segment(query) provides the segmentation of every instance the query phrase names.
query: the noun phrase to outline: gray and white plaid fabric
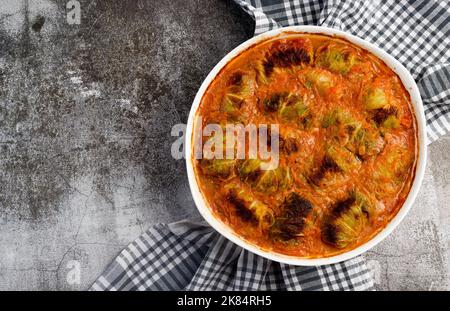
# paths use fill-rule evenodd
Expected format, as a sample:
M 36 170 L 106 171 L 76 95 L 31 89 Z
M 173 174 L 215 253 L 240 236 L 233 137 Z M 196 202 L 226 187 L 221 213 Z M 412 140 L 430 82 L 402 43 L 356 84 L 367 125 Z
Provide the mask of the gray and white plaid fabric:
M 92 286 L 91 290 L 371 290 L 374 286 L 372 276 L 361 256 L 338 264 L 316 267 L 296 267 L 273 262 L 244 250 L 224 238 L 204 223 L 180 222 L 174 224 L 154 226 L 127 247 L 112 263 Z M 256 20 L 255 35 L 278 27 L 305 24 L 326 26 L 346 31 L 370 41 L 395 57 L 410 71 L 418 83 L 424 104 L 428 127 L 428 141 L 432 142 L 450 130 L 450 4 L 449 0 L 437 1 L 392 0 L 374 1 L 326 0 L 234 0 Z
M 314 267 L 302 267 L 280 264 L 258 256 L 239 247 L 223 237 L 206 224 L 185 221 L 167 225 L 163 224 L 154 226 L 127 247 L 121 253 L 92 286 L 91 290 L 121 290 L 125 291 L 134 290 L 368 290 L 373 289 L 373 279 L 362 258 L 358 257 L 345 262 L 326 266 Z

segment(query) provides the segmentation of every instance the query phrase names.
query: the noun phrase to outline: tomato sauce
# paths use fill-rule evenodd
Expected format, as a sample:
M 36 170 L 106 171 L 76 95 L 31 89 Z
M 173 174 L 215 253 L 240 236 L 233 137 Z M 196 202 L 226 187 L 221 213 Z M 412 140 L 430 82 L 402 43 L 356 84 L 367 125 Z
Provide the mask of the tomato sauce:
M 258 43 L 231 60 L 214 79 L 203 96 L 195 118 L 201 117 L 203 126 L 213 123 L 222 125 L 229 124 L 277 124 L 279 128 L 279 165 L 275 169 L 261 170 L 261 159 L 209 159 L 194 160 L 194 169 L 202 194 L 215 216 L 249 242 L 267 250 L 304 258 L 317 258 L 331 256 L 353 249 L 369 240 L 387 225 L 400 209 L 408 194 L 414 177 L 418 148 L 416 122 L 409 96 L 398 76 L 385 64 L 373 54 L 343 39 L 317 34 L 289 34 L 281 37 Z

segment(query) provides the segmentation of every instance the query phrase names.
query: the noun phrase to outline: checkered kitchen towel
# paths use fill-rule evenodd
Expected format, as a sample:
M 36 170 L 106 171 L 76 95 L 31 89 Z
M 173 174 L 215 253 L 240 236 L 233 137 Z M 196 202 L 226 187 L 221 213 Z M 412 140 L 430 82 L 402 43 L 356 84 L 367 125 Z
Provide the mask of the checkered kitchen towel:
M 181 222 L 173 224 L 154 226 L 123 250 L 92 286 L 92 290 L 370 290 L 374 288 L 372 276 L 361 256 L 342 263 L 318 267 L 296 267 L 273 262 L 242 249 L 224 238 L 204 223 Z M 386 1 L 294 0 L 234 0 L 256 20 L 255 35 L 278 27 L 301 24 L 322 25 L 347 31 L 372 42 L 396 57 L 412 74 L 418 83 L 425 107 L 429 143 L 450 130 L 450 2 L 446 0 L 438 1 L 390 0 Z
M 340 263 L 326 266 L 314 267 L 301 267 L 282 264 L 263 258 L 241 248 L 223 237 L 204 222 L 184 221 L 167 225 L 163 224 L 154 226 L 127 247 L 104 272 L 92 286 L 91 290 L 250 290 L 366 290 L 373 289 L 373 281 L 370 272 L 367 268 L 363 259 L 359 257 Z

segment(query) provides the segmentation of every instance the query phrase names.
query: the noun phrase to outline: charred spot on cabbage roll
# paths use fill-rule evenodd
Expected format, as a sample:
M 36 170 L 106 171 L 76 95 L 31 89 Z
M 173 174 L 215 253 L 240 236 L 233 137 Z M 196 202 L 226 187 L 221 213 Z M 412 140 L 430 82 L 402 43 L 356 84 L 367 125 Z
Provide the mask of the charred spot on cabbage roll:
M 276 93 L 269 98 L 264 100 L 263 103 L 263 107 L 266 112 L 276 112 L 279 110 L 281 102 L 285 99 L 286 95 L 286 93 Z
M 326 243 L 340 249 L 344 248 L 356 242 L 360 236 L 368 220 L 370 209 L 368 202 L 362 194 L 353 191 L 347 198 L 337 202 L 332 206 L 330 214 L 324 220 L 321 232 L 322 234 L 322 240 Z
M 299 39 L 294 42 L 290 44 L 278 43 L 273 45 L 269 54 L 264 62 L 265 73 L 268 77 L 272 73 L 274 68 L 277 67 L 286 68 L 310 63 L 312 59 L 312 52 L 313 54 L 312 46 L 308 40 L 303 39 Z
M 397 116 L 398 113 L 396 108 L 392 107 L 390 107 L 386 109 L 382 108 L 375 110 L 375 112 L 372 118 L 378 126 L 381 126 L 386 128 L 393 129 L 398 128 L 400 125 L 399 120 Z
M 259 228 L 264 230 L 273 225 L 274 219 L 274 215 L 273 211 L 269 206 L 255 198 L 252 193 L 240 187 L 236 184 L 227 184 L 225 188 L 227 192 L 226 199 L 235 209 L 237 214 L 242 220 L 258 224 Z
M 279 216 L 275 218 L 275 222 L 271 229 L 271 237 L 285 241 L 293 239 L 302 236 L 302 232 L 305 226 L 305 219 L 311 212 L 313 208 L 311 202 L 303 198 L 295 192 L 291 192 L 285 199 L 281 207 L 281 212 Z
M 260 175 L 262 171 L 261 166 L 261 160 L 257 159 L 249 159 L 241 161 L 240 162 L 238 166 L 238 174 L 241 180 L 245 182 L 251 183 L 255 183 Z
M 302 125 L 307 125 L 311 120 L 311 114 L 310 110 L 301 97 L 295 94 L 289 93 L 275 93 L 268 98 L 264 99 L 262 107 L 265 112 L 272 113 L 277 113 L 282 120 L 289 121 L 297 122 Z
M 240 71 L 235 71 L 230 77 L 228 84 L 232 86 L 236 86 L 238 87 L 242 85 L 243 83 L 243 79 L 244 73 Z
M 279 150 L 287 155 L 289 155 L 298 151 L 299 151 L 299 144 L 295 138 L 291 137 L 280 137 L 279 140 Z
M 328 173 L 342 173 L 344 174 L 357 169 L 361 167 L 361 162 L 358 157 L 353 154 L 352 152 L 345 148 L 340 146 L 331 145 L 327 147 L 325 155 L 319 165 L 312 172 L 307 179 L 310 183 L 318 187 L 322 181 Z
M 321 181 L 324 177 L 327 172 L 340 172 L 341 170 L 333 159 L 327 155 L 325 155 L 319 166 L 309 178 L 308 178 L 310 182 L 317 186 L 319 185 Z
M 234 206 L 236 210 L 236 214 L 243 220 L 247 222 L 252 222 L 257 223 L 258 221 L 256 217 L 253 212 L 249 209 L 247 202 L 245 202 L 242 198 L 238 197 L 236 192 L 234 191 L 230 191 L 227 196 L 227 200 Z
M 267 83 L 270 77 L 276 68 L 281 68 L 281 69 L 293 67 L 311 63 L 313 56 L 313 48 L 311 42 L 307 39 L 296 39 L 296 40 L 288 44 L 284 42 L 276 42 L 271 46 L 269 51 L 262 60 L 259 61 L 256 68 L 258 76 L 258 80 L 263 83 Z

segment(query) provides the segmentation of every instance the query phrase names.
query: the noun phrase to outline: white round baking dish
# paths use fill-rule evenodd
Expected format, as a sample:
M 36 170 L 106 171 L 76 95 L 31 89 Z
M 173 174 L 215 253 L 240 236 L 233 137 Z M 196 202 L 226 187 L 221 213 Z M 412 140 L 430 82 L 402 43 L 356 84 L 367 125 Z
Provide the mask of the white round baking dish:
M 426 136 L 426 125 L 422 102 L 416 83 L 406 68 L 386 52 L 374 45 L 356 36 L 335 29 L 317 26 L 292 26 L 278 29 L 261 34 L 246 41 L 227 54 L 211 71 L 203 82 L 197 93 L 191 108 L 188 120 L 185 145 L 187 172 L 191 191 L 196 205 L 200 213 L 213 228 L 234 243 L 254 253 L 274 261 L 293 265 L 312 266 L 331 264 L 350 259 L 363 253 L 375 246 L 385 238 L 399 225 L 410 209 L 416 197 L 422 182 L 425 170 L 427 153 Z M 237 234 L 213 214 L 200 190 L 194 173 L 193 152 L 192 140 L 195 116 L 202 98 L 209 85 L 224 66 L 243 51 L 260 42 L 280 36 L 284 33 L 315 33 L 336 36 L 347 40 L 369 51 L 386 63 L 400 78 L 410 95 L 417 123 L 418 143 L 418 157 L 414 180 L 407 199 L 396 215 L 385 228 L 370 240 L 354 249 L 331 257 L 315 258 L 305 258 L 290 256 L 266 250 L 246 240 Z

